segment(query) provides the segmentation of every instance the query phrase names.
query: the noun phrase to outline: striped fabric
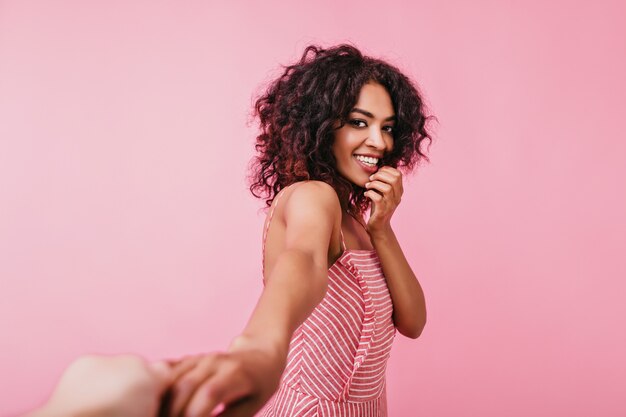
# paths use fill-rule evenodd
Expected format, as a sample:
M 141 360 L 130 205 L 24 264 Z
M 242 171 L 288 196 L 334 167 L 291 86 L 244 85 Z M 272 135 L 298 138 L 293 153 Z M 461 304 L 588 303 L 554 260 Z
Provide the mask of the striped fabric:
M 392 317 L 392 303 L 385 279 L 375 250 L 346 250 L 342 232 L 341 234 L 343 253 L 328 270 L 328 287 L 326 295 L 306 320 L 294 333 L 290 346 L 287 365 L 282 377 L 279 389 L 258 414 L 257 417 L 298 417 L 363 416 L 380 417 L 387 416 L 385 371 L 395 333 Z M 281 193 L 278 193 L 263 234 L 263 255 L 265 251 L 265 241 L 270 222 Z

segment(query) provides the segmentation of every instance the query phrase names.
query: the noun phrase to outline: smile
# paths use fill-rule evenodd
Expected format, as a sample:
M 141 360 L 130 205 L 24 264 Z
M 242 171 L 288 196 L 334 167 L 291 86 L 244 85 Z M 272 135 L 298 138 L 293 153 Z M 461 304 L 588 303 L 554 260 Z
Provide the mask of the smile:
M 355 155 L 355 158 L 359 161 L 369 166 L 376 166 L 378 163 L 379 159 L 374 157 L 370 157 L 361 155 Z
M 375 173 L 378 169 L 377 162 L 378 164 L 379 158 L 367 157 L 360 155 L 354 155 L 354 158 L 359 166 L 369 175 Z

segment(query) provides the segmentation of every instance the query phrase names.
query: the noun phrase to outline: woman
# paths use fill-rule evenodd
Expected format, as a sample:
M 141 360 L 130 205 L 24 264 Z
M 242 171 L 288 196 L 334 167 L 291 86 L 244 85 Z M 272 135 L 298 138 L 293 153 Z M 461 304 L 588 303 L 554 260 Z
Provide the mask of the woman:
M 385 369 L 395 332 L 417 339 L 427 319 L 423 292 L 402 251 L 389 222 L 403 194 L 401 167 L 410 172 L 425 155 L 421 146 L 424 139 L 431 139 L 425 125 L 427 120 L 421 96 L 406 76 L 386 62 L 364 56 L 350 44 L 329 48 L 307 47 L 300 61 L 288 67 L 256 102 L 254 115 L 259 118 L 261 131 L 256 141 L 257 156 L 253 164 L 251 191 L 257 197 L 265 196 L 269 212 L 264 226 L 263 247 L 264 290 L 246 327 L 226 351 L 184 359 L 179 366 L 187 368 L 171 389 L 172 401 L 170 416 L 208 416 L 217 405 L 225 405 L 224 416 L 251 416 L 262 407 L 261 416 L 386 416 Z M 369 207 L 370 215 L 366 223 L 362 217 Z

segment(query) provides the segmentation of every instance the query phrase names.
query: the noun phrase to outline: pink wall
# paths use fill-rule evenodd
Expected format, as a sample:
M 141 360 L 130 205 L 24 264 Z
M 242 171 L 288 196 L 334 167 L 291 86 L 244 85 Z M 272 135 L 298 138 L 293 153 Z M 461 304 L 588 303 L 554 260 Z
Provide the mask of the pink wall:
M 350 40 L 371 54 L 389 58 L 418 80 L 440 122 L 429 165 L 407 180 L 404 197 L 393 224 L 427 296 L 429 320 L 423 335 L 415 341 L 398 336 L 389 366 L 389 407 L 392 416 L 551 416 L 624 416 L 626 376 L 626 255 L 625 142 L 626 7 L 616 1 L 573 2 L 421 2 L 410 7 L 402 2 L 233 2 L 73 1 L 0 1 L 0 416 L 10 416 L 36 405 L 48 394 L 64 366 L 82 352 L 136 352 L 155 358 L 223 348 L 244 324 L 261 290 L 260 240 L 263 217 L 243 182 L 255 129 L 246 125 L 253 93 L 276 72 L 277 65 L 295 60 L 308 42 L 333 43 Z

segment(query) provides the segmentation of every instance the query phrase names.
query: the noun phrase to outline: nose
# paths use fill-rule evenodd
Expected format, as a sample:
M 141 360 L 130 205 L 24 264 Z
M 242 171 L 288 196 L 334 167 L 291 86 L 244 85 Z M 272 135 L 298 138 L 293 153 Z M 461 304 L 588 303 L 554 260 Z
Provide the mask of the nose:
M 368 137 L 366 140 L 365 144 L 381 151 L 384 151 L 386 146 L 383 136 L 382 132 L 377 127 L 372 127 L 369 131 Z

